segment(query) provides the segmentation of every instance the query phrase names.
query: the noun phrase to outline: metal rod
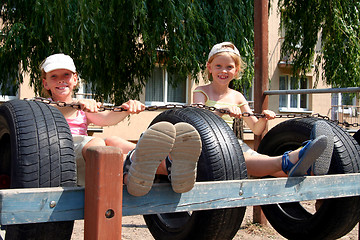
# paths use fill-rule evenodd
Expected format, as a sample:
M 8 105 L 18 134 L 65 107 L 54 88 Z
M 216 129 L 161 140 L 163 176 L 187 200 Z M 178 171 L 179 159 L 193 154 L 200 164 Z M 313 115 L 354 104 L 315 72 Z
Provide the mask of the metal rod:
M 353 93 L 360 92 L 360 87 L 350 87 L 348 88 L 336 88 L 316 89 L 306 89 L 286 90 L 270 90 L 264 91 L 264 95 L 277 95 L 296 94 L 306 94 L 325 93 Z

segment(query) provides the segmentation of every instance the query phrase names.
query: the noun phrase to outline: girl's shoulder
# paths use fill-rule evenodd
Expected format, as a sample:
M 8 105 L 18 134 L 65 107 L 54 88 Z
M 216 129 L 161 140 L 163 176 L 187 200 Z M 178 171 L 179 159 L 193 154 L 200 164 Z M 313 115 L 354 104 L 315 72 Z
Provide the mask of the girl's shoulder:
M 230 89 L 230 94 L 235 97 L 240 98 L 244 98 L 244 97 L 242 93 L 236 90 L 232 89 Z
M 194 89 L 193 92 L 194 93 L 201 93 L 203 94 L 208 98 L 209 93 L 211 92 L 209 88 L 209 85 L 202 85 L 204 86 L 199 86 Z
M 242 104 L 247 103 L 247 101 L 243 94 L 240 92 L 233 89 L 231 89 L 230 93 L 231 97 L 235 100 L 237 104 L 241 105 Z
M 209 100 L 209 98 L 208 91 L 204 87 L 206 86 L 198 86 L 198 88 L 197 86 L 193 92 L 194 96 L 194 101 L 197 102 L 202 102 L 204 103 Z
M 196 87 L 195 90 L 196 91 L 202 91 L 207 92 L 209 88 L 209 83 L 208 85 L 204 85 Z

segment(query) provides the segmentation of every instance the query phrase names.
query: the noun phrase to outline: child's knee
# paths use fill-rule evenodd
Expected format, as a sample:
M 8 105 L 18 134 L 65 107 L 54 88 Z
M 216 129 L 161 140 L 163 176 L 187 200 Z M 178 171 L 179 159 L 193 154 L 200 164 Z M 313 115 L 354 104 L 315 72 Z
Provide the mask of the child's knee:
M 111 146 L 120 148 L 124 154 L 128 153 L 130 151 L 135 148 L 136 145 L 135 144 L 124 139 L 120 137 L 116 136 L 112 136 L 107 138 L 106 137 L 105 142 L 106 146 Z
M 116 136 L 109 136 L 111 137 L 106 137 L 108 138 L 104 139 L 106 146 L 115 146 L 122 142 L 123 141 L 120 137 Z
M 89 141 L 87 145 L 92 146 L 105 146 L 105 142 L 104 139 L 96 137 L 97 138 L 95 138 L 90 141 Z
M 97 146 L 106 146 L 104 139 L 100 138 L 96 138 L 98 137 L 91 139 L 84 147 L 83 146 L 82 153 L 84 157 L 85 155 L 86 150 L 90 147 Z

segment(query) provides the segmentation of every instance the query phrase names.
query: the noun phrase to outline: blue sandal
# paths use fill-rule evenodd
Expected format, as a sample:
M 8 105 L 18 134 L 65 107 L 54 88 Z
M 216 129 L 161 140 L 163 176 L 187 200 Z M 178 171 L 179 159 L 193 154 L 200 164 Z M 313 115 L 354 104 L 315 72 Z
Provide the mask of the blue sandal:
M 300 150 L 299 155 L 299 160 L 294 164 L 290 161 L 289 156 L 290 151 L 285 152 L 282 157 L 282 169 L 289 177 L 296 176 L 303 176 L 310 173 L 310 168 L 316 160 L 324 151 L 327 146 L 327 137 L 323 135 L 313 140 L 308 141 L 304 147 Z

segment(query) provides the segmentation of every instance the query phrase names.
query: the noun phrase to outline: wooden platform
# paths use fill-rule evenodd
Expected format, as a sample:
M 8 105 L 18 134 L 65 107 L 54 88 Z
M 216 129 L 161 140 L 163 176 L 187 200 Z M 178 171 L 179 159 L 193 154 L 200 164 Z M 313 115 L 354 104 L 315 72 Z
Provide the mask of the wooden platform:
M 155 184 L 152 190 L 146 195 L 142 197 L 135 197 L 128 194 L 125 187 L 123 191 L 123 216 L 153 214 L 157 213 L 191 211 L 218 208 L 223 208 L 260 205 L 275 203 L 354 196 L 360 195 L 360 174 L 345 174 L 343 175 L 334 175 L 305 177 L 230 181 L 222 182 L 208 182 L 196 183 L 194 189 L 187 193 L 179 194 L 173 192 L 169 184 Z M 59 188 L 26 189 L 0 190 L 0 225 L 26 223 L 72 220 L 84 219 L 84 188 Z

